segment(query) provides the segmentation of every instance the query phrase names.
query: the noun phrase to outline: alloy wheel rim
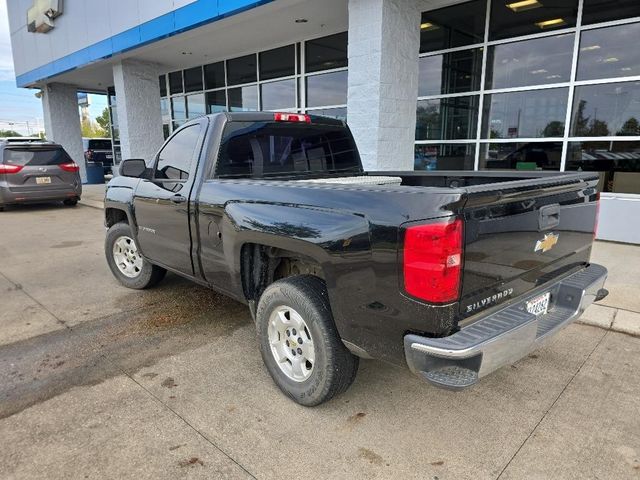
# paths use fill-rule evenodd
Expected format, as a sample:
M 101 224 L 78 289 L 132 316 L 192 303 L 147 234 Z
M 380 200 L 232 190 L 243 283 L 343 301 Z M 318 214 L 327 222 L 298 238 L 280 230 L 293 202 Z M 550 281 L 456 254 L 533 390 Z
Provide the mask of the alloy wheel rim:
M 140 275 L 142 269 L 143 263 L 142 257 L 139 254 L 135 242 L 129 236 L 120 236 L 115 240 L 113 247 L 113 259 L 119 271 L 128 278 L 135 278 Z
M 290 379 L 297 382 L 302 382 L 308 379 L 313 371 L 315 363 L 315 352 L 313 340 L 308 327 L 302 316 L 296 311 L 290 307 L 282 305 L 275 308 L 269 318 L 268 337 L 271 352 L 280 370 Z

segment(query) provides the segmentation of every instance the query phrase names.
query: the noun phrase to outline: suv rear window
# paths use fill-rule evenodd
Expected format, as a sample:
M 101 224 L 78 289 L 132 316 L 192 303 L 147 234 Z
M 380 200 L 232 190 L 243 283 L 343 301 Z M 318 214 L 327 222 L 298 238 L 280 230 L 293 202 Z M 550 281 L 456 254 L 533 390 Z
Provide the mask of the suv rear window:
M 5 164 L 25 166 L 35 166 L 58 165 L 73 162 L 64 149 L 60 148 L 39 149 L 29 148 L 16 148 L 14 147 L 5 149 L 3 159 Z
M 298 175 L 306 175 L 331 172 L 360 171 L 360 162 L 354 141 L 348 129 L 342 126 L 276 122 L 229 122 L 224 131 L 216 171 L 217 177 L 259 177 Z
M 89 140 L 88 143 L 88 149 L 95 150 L 111 150 L 112 148 L 111 141 L 109 140 Z

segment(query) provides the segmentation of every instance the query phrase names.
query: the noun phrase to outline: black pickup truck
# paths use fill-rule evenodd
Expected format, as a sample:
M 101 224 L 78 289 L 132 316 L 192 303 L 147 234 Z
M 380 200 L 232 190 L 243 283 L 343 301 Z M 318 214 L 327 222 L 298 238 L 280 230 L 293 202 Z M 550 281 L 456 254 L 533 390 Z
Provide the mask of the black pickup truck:
M 354 380 L 360 358 L 373 358 L 404 366 L 434 385 L 456 389 L 471 386 L 488 373 L 518 360 L 582 314 L 587 306 L 605 296 L 606 268 L 589 262 L 598 212 L 597 175 L 584 173 L 569 174 L 528 172 L 364 172 L 352 135 L 342 121 L 299 114 L 254 112 L 216 114 L 191 121 L 173 133 L 152 161 L 126 160 L 108 186 L 105 199 L 107 261 L 115 277 L 127 287 L 141 289 L 153 286 L 169 270 L 248 304 L 255 323 L 264 364 L 277 385 L 297 403 L 314 406 L 347 389 Z

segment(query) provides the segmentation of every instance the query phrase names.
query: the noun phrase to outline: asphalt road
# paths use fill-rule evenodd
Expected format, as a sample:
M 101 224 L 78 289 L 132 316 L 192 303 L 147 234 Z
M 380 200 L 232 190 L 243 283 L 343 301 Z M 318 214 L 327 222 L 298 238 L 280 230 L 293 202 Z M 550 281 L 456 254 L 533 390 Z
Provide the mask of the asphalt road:
M 406 370 L 373 361 L 363 361 L 356 382 L 348 392 L 321 407 L 310 409 L 295 405 L 278 391 L 263 368 L 250 315 L 243 305 L 169 274 L 156 289 L 143 292 L 130 291 L 115 283 L 104 261 L 102 211 L 87 207 L 32 206 L 0 213 L 0 439 L 0 478 L 409 478 L 444 479 L 587 478 L 610 479 L 640 478 L 640 339 L 584 325 L 572 325 L 545 347 L 511 367 L 500 370 L 473 389 L 457 393 L 436 389 L 419 381 Z

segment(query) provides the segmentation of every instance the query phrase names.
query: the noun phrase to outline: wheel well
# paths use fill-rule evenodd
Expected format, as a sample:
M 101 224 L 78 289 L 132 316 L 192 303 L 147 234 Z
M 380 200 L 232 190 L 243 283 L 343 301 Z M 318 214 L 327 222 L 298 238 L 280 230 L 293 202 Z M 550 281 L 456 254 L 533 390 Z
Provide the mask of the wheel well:
M 123 222 L 128 224 L 128 219 L 127 215 L 125 211 L 113 208 L 108 208 L 105 212 L 105 221 L 107 228 L 111 227 L 117 223 Z
M 244 295 L 247 300 L 257 302 L 264 291 L 270 284 L 280 279 L 303 274 L 316 276 L 324 280 L 324 276 L 321 266 L 313 259 L 295 252 L 259 244 L 244 244 L 241 251 L 241 275 Z

